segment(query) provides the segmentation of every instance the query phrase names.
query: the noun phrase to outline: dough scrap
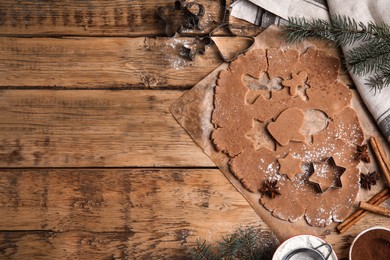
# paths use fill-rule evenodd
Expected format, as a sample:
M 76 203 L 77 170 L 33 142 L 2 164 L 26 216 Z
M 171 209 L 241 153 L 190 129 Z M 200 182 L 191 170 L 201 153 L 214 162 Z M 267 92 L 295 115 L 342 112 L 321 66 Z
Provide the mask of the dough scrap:
M 211 134 L 211 138 L 217 150 L 226 154 L 229 158 L 230 171 L 248 191 L 258 193 L 264 180 L 278 180 L 281 195 L 273 199 L 261 195 L 259 202 L 276 217 L 288 221 L 296 221 L 304 216 L 308 224 L 314 226 L 327 226 L 333 221 L 341 221 L 348 216 L 359 189 L 358 161 L 355 157 L 355 146 L 363 142 L 364 136 L 356 113 L 350 106 L 352 96 L 347 86 L 337 78 L 340 66 L 339 59 L 311 46 L 303 54 L 292 48 L 285 50 L 278 48 L 250 51 L 233 61 L 228 68 L 220 73 L 214 93 L 214 108 L 211 120 L 215 127 Z M 337 189 L 331 188 L 321 194 L 309 180 L 312 172 L 310 168 L 313 163 L 325 161 L 329 157 L 334 158 L 336 165 L 346 169 L 340 178 L 343 187 Z M 291 90 L 292 81 L 304 71 L 308 76 L 300 81 L 305 83 L 305 99 L 300 95 L 291 95 Z M 269 86 L 272 82 L 282 82 L 281 87 Z M 310 122 L 316 123 L 315 131 L 310 130 Z M 301 173 L 298 169 L 298 159 L 301 163 Z M 314 115 L 318 118 L 309 118 Z

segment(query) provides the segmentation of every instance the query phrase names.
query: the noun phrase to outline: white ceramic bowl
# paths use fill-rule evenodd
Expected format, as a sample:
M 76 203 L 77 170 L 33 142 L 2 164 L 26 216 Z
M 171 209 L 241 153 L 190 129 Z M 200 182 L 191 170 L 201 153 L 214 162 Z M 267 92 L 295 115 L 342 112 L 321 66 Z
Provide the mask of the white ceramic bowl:
M 318 237 L 310 235 L 299 235 L 291 238 L 282 243 L 278 248 L 274 254 L 272 260 L 284 260 L 288 255 L 294 251 L 304 248 L 312 249 L 318 247 L 317 251 L 321 253 L 324 257 L 331 253 L 328 260 L 336 260 L 338 259 L 333 249 L 331 248 L 332 251 L 330 252 L 329 248 L 325 246 L 320 246 L 328 243 Z M 297 257 L 293 257 L 290 259 L 301 259 L 303 258 Z M 316 259 L 310 257 L 306 259 Z

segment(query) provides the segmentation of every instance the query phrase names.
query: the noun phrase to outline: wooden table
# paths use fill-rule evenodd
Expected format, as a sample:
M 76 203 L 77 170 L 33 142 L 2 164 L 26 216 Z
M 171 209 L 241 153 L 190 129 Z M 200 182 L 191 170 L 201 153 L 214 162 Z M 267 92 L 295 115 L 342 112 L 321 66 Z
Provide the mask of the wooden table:
M 186 30 L 186 37 L 172 38 L 164 37 L 165 26 L 155 13 L 158 6 L 172 6 L 174 1 L 127 1 L 123 0 L 55 1 L 30 0 L 24 1 L 2 0 L 0 6 L 0 259 L 121 259 L 144 258 L 186 258 L 198 238 L 213 244 L 242 227 L 252 226 L 264 230 L 268 229 L 244 198 L 235 189 L 170 114 L 168 107 L 184 93 L 223 62 L 215 46 L 210 46 L 204 55 L 197 55 L 194 62 L 184 58 L 177 52 L 179 44 L 208 33 L 222 20 L 225 1 L 198 1 L 205 5 L 206 13 L 201 22 L 202 30 Z M 349 246 L 355 235 L 373 225 L 390 226 L 387 218 L 370 214 L 342 236 L 332 231 L 325 237 L 334 247 L 340 259 L 347 258 Z M 256 35 L 260 29 L 241 22 L 233 21 L 248 28 L 248 34 Z

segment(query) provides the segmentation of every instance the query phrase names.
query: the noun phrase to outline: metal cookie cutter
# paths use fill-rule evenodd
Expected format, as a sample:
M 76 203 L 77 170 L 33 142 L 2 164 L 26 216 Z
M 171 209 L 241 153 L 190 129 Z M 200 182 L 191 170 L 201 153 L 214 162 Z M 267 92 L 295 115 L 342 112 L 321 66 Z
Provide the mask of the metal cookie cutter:
M 203 5 L 192 2 L 188 2 L 185 0 L 176 0 L 173 6 L 166 7 L 162 6 L 158 7 L 156 11 L 158 16 L 166 22 L 165 32 L 168 37 L 174 36 L 176 33 L 181 34 L 183 29 L 199 29 L 199 20 L 203 17 L 205 13 L 205 9 Z
M 296 249 L 288 254 L 283 260 L 305 259 L 310 260 L 328 260 L 331 255 L 333 250 L 331 245 L 327 243 L 325 243 L 313 248 L 300 248 Z M 322 247 L 326 247 L 329 252 L 325 257 L 318 249 Z
M 195 56 L 198 54 L 200 54 L 204 55 L 206 51 L 206 49 L 212 42 L 211 38 L 206 36 L 201 38 L 197 36 L 196 36 L 191 44 L 183 44 L 183 53 L 182 51 L 183 56 L 192 61 L 195 60 Z
M 342 184 L 341 177 L 347 169 L 338 165 L 337 165 L 333 157 L 331 156 L 322 162 L 317 162 L 311 163 L 309 172 L 310 176 L 308 182 L 313 184 L 317 189 L 320 193 L 324 193 L 332 188 L 338 189 L 342 188 Z M 325 185 L 324 179 L 320 178 L 316 178 L 317 173 L 320 176 L 326 174 L 330 174 L 333 178 L 331 185 Z

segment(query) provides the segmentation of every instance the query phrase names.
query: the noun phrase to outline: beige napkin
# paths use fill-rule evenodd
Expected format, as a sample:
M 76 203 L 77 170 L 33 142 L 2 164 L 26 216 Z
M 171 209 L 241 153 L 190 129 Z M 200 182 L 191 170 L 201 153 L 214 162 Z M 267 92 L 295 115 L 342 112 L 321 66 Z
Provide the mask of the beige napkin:
M 355 19 L 358 22 L 362 22 L 366 24 L 371 21 L 377 23 L 384 22 L 390 25 L 390 16 L 387 14 L 390 9 L 390 0 L 378 0 L 374 1 L 366 0 L 357 1 L 353 0 L 328 0 L 328 4 L 330 13 L 333 14 L 345 15 Z M 358 89 L 359 92 L 367 107 L 373 116 L 387 141 L 390 142 L 390 86 L 384 88 L 379 92 L 370 91 L 370 88 L 364 84 L 371 75 L 359 76 L 350 73 L 353 80 Z M 352 48 L 357 46 L 362 43 L 358 43 L 353 46 L 348 46 L 343 48 L 344 52 Z

